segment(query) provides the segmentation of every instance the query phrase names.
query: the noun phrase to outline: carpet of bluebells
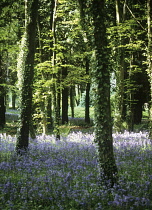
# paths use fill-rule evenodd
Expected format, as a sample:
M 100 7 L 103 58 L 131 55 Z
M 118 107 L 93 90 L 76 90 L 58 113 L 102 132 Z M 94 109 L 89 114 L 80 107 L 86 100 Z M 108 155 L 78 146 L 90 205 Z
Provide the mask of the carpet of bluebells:
M 119 182 L 111 189 L 101 184 L 102 180 L 99 172 L 96 147 L 94 143 L 94 134 L 85 134 L 81 132 L 73 132 L 66 137 L 62 137 L 60 141 L 55 141 L 54 136 L 37 136 L 36 140 L 31 140 L 28 153 L 21 156 L 16 156 L 15 151 L 16 138 L 4 134 L 0 134 L 0 209 L 23 210 L 21 209 L 36 210 L 40 209 L 51 210 L 120 210 L 124 209 L 129 210 L 135 209 L 140 210 L 148 210 L 152 209 L 152 145 L 146 133 L 130 133 L 126 132 L 122 134 L 113 134 L 114 144 L 114 149 L 116 161 L 119 171 Z

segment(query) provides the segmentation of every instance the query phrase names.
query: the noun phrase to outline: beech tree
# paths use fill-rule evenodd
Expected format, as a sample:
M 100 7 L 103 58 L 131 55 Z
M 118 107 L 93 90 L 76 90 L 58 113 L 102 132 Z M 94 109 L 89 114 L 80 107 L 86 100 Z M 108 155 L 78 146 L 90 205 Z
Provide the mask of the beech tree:
M 34 63 L 35 47 L 36 27 L 36 23 L 38 7 L 38 0 L 28 1 L 30 0 L 25 0 L 25 33 L 23 38 L 25 39 L 24 48 L 22 49 L 25 52 L 23 56 L 21 61 L 22 63 L 20 71 L 22 79 L 21 80 L 21 86 L 20 107 L 20 126 L 19 128 L 17 140 L 16 147 L 17 152 L 20 153 L 21 150 L 27 150 L 29 142 L 29 135 L 31 118 L 32 110 L 32 92 L 34 69 Z

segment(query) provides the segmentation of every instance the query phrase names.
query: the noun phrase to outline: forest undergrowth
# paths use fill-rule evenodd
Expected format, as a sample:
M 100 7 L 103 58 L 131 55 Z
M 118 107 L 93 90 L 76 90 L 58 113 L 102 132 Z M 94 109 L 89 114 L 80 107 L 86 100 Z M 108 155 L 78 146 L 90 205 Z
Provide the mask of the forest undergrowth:
M 101 184 L 101 178 L 99 174 L 96 146 L 94 142 L 94 134 L 78 132 L 72 132 L 67 136 L 63 136 L 60 141 L 55 141 L 54 135 L 40 135 L 34 140 L 30 141 L 29 151 L 24 156 L 16 156 L 15 152 L 16 137 L 4 134 L 0 134 L 0 209 L 6 210 L 18 210 L 22 209 L 35 210 L 37 209 L 54 210 L 118 210 L 124 209 L 129 210 L 148 210 L 152 209 L 152 145 L 145 132 L 133 133 L 125 132 L 122 134 L 113 134 L 115 157 L 119 172 L 119 182 L 111 189 Z

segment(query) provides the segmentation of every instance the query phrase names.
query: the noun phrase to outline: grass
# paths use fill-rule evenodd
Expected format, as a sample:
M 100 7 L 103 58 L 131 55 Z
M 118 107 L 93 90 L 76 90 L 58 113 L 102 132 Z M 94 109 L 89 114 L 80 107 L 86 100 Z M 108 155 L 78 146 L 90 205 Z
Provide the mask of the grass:
M 116 161 L 119 171 L 119 181 L 112 190 L 101 184 L 101 177 L 99 173 L 96 149 L 94 142 L 94 134 L 78 132 L 73 132 L 67 136 L 63 136 L 60 141 L 55 141 L 54 135 L 48 136 L 37 136 L 36 140 L 30 142 L 29 150 L 27 154 L 22 156 L 16 156 L 14 149 L 17 138 L 1 134 L 0 139 L 0 209 L 6 210 L 10 209 L 15 210 L 25 209 L 32 210 L 40 209 L 49 210 L 53 209 L 56 210 L 123 210 L 121 209 L 130 210 L 148 210 L 152 209 L 152 145 L 148 138 L 146 133 L 135 133 L 113 134 L 114 144 L 114 150 Z
M 83 107 L 77 106 L 76 108 L 75 106 L 74 113 L 74 117 L 77 118 L 84 118 L 85 116 L 85 107 Z M 94 108 L 92 107 L 90 107 L 90 118 L 93 119 L 94 117 Z M 71 115 L 71 111 L 70 107 L 68 111 L 69 115 L 70 117 Z
M 93 124 L 93 122 L 92 120 L 88 129 L 88 125 L 85 123 L 84 119 L 85 113 L 85 108 L 83 107 L 75 107 L 75 118 L 71 118 L 70 115 L 70 107 L 69 110 L 69 123 L 66 125 L 61 125 L 60 127 L 61 135 L 67 136 L 70 132 L 82 130 L 84 132 L 90 132 L 89 130 L 93 131 L 93 127 L 92 129 L 90 128 Z M 1 128 L 0 133 L 6 133 L 10 135 L 16 135 L 17 131 L 18 123 L 16 120 L 16 114 L 18 114 L 18 111 L 16 110 L 8 109 L 7 112 L 7 117 L 6 119 L 7 121 L 5 126 L 6 127 L 2 129 Z M 91 107 L 90 110 L 90 118 L 94 119 L 93 118 L 93 107 Z M 15 121 L 14 119 L 15 117 Z
M 82 130 L 83 127 L 85 130 L 85 132 L 88 131 L 88 133 L 90 128 L 87 131 L 87 128 L 93 126 L 94 111 L 94 107 L 90 107 L 90 114 L 91 122 L 90 126 L 85 123 L 84 119 L 85 115 L 85 107 L 83 107 L 77 106 L 79 107 L 75 107 L 75 117 L 73 118 L 71 118 L 71 112 L 70 107 L 68 112 L 69 114 L 69 123 L 66 125 L 62 126 L 62 125 L 60 126 L 61 132 L 62 134 L 65 129 L 65 135 L 66 133 L 68 134 L 69 132 L 74 130 L 75 131 Z M 9 134 L 9 129 L 10 131 L 10 135 L 12 135 L 16 134 L 17 127 L 16 114 L 18 114 L 18 111 L 16 110 L 8 109 L 7 112 L 7 123 L 5 127 L 2 132 L 5 132 Z M 143 111 L 143 116 L 142 123 L 138 125 L 134 125 L 134 130 L 137 132 L 141 131 L 148 130 L 148 110 L 144 110 L 146 111 Z M 9 115 L 10 112 L 10 117 Z M 92 128 L 91 130 L 93 130 Z
M 13 109 L 9 108 L 8 110 L 7 108 L 7 112 L 11 114 L 16 114 L 14 115 L 19 114 L 19 111 L 17 109 Z
M 82 107 L 78 106 L 74 108 L 74 114 L 75 116 L 73 117 L 78 118 L 84 118 L 85 116 L 85 107 Z M 18 110 L 8 109 L 7 112 L 11 114 L 15 114 L 15 115 L 19 113 L 19 111 Z M 94 117 L 94 108 L 92 107 L 90 107 L 90 118 L 93 119 Z M 68 113 L 69 117 L 71 117 L 71 109 L 69 106 Z

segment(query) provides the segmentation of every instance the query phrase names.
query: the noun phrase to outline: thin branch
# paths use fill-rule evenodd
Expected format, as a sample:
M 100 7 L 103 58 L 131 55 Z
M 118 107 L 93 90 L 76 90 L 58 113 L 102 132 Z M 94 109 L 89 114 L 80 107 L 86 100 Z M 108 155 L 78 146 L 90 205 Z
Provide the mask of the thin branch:
M 126 6 L 129 11 L 138 24 L 139 24 L 144 31 L 148 31 L 141 25 L 143 24 L 139 23 L 141 22 L 137 20 L 137 19 L 130 9 L 126 3 L 125 4 Z

